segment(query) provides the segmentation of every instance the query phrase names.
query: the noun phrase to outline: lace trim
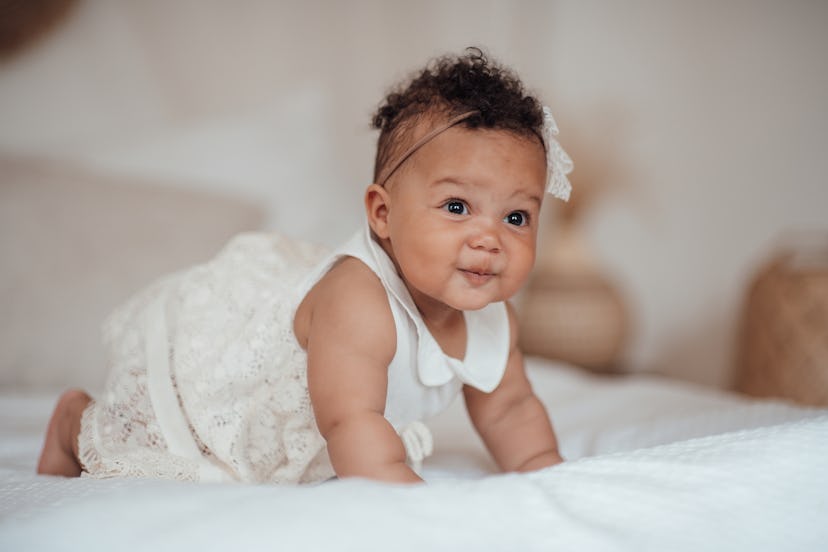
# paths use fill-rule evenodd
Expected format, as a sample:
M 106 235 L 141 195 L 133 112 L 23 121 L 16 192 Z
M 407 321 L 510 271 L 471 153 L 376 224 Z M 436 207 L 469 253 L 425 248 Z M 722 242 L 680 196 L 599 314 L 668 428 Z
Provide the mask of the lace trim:
M 93 400 L 82 413 L 81 422 L 81 430 L 78 437 L 79 458 L 84 475 L 96 478 L 128 477 L 135 478 L 155 478 L 194 482 L 198 480 L 198 468 L 195 463 L 186 459 L 171 455 L 165 451 L 161 454 L 148 449 L 131 450 L 125 454 L 103 454 L 96 418 L 97 404 Z
M 89 473 L 94 468 L 101 464 L 101 458 L 98 452 L 97 441 L 97 432 L 94 423 L 94 412 L 96 405 L 95 401 L 91 400 L 82 413 L 81 420 L 81 429 L 78 436 L 78 444 L 79 460 L 83 472 Z

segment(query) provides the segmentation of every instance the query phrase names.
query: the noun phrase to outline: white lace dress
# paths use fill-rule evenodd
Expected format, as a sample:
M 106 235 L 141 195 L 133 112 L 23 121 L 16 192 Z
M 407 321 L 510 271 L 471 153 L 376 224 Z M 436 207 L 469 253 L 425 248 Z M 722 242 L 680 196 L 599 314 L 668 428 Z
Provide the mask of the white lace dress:
M 397 351 L 388 371 L 388 393 L 385 415 L 402 436 L 411 464 L 415 464 L 430 452 L 430 436 L 420 421 L 446 408 L 465 382 L 489 392 L 500 382 L 508 356 L 508 318 L 501 302 L 466 315 L 468 337 L 466 358 L 462 361 L 445 356 L 425 326 L 390 260 L 365 228 L 335 252 L 272 234 L 244 234 L 235 238 L 212 261 L 161 279 L 116 310 L 104 324 L 104 341 L 107 348 L 110 373 L 104 392 L 84 412 L 79 439 L 80 456 L 86 474 L 97 477 L 128 476 L 203 481 L 236 481 L 308 484 L 334 476 L 323 440 L 316 427 L 306 383 L 306 355 L 293 334 L 293 316 L 302 298 L 342 255 L 354 256 L 369 265 L 385 285 L 397 331 Z

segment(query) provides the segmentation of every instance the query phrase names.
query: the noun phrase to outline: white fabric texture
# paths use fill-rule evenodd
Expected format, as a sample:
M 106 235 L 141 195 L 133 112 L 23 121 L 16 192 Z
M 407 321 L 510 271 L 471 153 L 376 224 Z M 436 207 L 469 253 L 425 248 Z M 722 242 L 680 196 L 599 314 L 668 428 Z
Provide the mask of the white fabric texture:
M 348 479 L 317 486 L 182 485 L 167 481 L 89 481 L 26 477 L 6 478 L 3 491 L 15 499 L 33 492 L 62 497 L 39 509 L 21 508 L 0 521 L 0 548 L 7 550 L 188 550 L 265 549 L 314 550 L 475 550 L 694 551 L 702 550 L 807 551 L 823 549 L 828 540 L 825 457 L 828 453 L 828 416 L 708 437 L 645 449 L 583 459 L 526 475 L 511 474 L 475 480 L 452 480 L 411 487 Z
M 34 472 L 45 428 L 58 393 L 27 395 L 0 392 L 0 550 L 110 550 L 136 551 L 245 549 L 399 551 L 446 550 L 667 550 L 810 551 L 824 549 L 828 538 L 825 465 L 827 410 L 803 408 L 777 401 L 755 400 L 659 377 L 599 378 L 568 366 L 530 357 L 526 362 L 531 384 L 552 415 L 566 463 L 536 474 L 492 476 L 496 469 L 471 427 L 459 401 L 430 421 L 436 451 L 422 466 L 427 486 L 412 488 L 356 480 L 338 481 L 316 486 L 197 485 L 167 481 L 127 478 L 102 479 L 37 476 Z
M 388 371 L 388 392 L 385 414 L 407 445 L 408 460 L 416 467 L 431 451 L 431 438 L 425 425 L 413 423 L 445 410 L 465 382 L 490 392 L 502 378 L 508 356 L 509 324 L 505 306 L 500 303 L 466 314 L 468 332 L 467 355 L 463 361 L 447 357 L 428 331 L 390 259 L 371 238 L 367 226 L 332 254 L 314 246 L 270 234 L 246 234 L 235 238 L 214 260 L 161 280 L 117 310 L 104 325 L 111 372 L 104 394 L 85 410 L 79 441 L 81 460 L 89 474 L 96 477 L 131 476 L 200 481 L 232 481 L 287 483 L 311 483 L 334 476 L 323 440 L 316 427 L 306 383 L 306 354 L 295 340 L 292 318 L 303 297 L 342 255 L 357 257 L 376 273 L 386 288 L 397 331 L 397 351 Z
M 547 166 L 547 192 L 564 201 L 569 201 L 572 187 L 567 175 L 574 170 L 574 163 L 555 137 L 560 133 L 549 106 L 543 105 L 543 134 Z

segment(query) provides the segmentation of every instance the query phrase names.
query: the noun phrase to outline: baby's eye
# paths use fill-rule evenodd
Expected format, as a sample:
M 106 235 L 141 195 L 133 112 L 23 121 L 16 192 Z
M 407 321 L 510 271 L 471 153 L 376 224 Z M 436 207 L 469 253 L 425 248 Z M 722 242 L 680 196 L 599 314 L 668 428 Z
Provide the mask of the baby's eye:
M 457 215 L 463 215 L 468 214 L 468 209 L 464 202 L 457 200 L 450 200 L 444 205 L 444 209 L 445 209 L 450 213 Z
M 515 211 L 508 214 L 504 219 L 504 221 L 511 225 L 520 226 L 524 226 L 528 224 L 529 218 L 528 214 L 522 211 Z

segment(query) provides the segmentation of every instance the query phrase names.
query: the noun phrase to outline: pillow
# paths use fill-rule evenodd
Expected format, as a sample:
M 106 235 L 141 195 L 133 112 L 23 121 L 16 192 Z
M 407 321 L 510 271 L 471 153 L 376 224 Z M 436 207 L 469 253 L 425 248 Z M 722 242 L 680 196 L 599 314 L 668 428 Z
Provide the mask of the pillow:
M 103 386 L 105 371 L 99 327 L 108 313 L 118 304 L 160 275 L 209 259 L 234 233 L 261 228 L 265 214 L 257 207 L 240 200 L 184 189 L 176 189 L 157 182 L 97 172 L 57 162 L 0 155 L 0 306 L 0 385 L 7 387 L 81 387 L 94 392 Z

